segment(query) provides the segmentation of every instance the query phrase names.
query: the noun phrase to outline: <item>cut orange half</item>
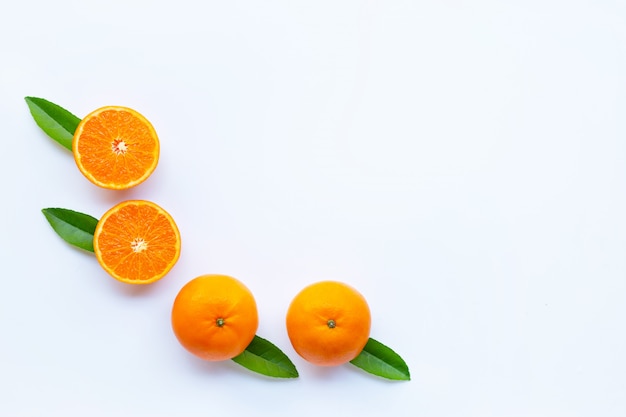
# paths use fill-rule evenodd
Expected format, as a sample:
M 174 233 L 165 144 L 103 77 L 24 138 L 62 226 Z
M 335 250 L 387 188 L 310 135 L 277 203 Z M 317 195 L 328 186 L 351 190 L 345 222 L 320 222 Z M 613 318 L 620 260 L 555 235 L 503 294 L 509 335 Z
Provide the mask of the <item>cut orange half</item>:
M 110 189 L 126 189 L 139 184 L 148 178 L 158 164 L 160 146 L 157 134 L 151 123 L 146 118 L 136 111 L 127 107 L 115 106 L 106 106 L 92 112 L 82 119 L 75 131 L 72 144 L 74 158 L 79 169 L 87 179 L 98 186 Z
M 154 203 L 143 200 L 130 200 L 118 204 L 106 212 L 98 222 L 94 235 L 94 252 L 99 263 L 111 276 L 120 281 L 133 284 L 147 284 L 157 281 L 168 273 L 177 261 L 180 255 L 181 247 L 181 240 L 178 228 L 172 217 L 163 209 Z

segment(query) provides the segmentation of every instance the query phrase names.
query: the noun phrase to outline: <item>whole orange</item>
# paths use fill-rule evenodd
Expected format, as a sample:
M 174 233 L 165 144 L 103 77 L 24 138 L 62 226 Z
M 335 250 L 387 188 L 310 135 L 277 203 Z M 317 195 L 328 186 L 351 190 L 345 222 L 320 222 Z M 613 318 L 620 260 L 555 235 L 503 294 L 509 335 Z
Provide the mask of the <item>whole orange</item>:
M 258 315 L 256 302 L 251 292 L 245 285 L 235 278 L 224 275 L 203 275 L 192 280 L 182 287 L 174 301 L 171 317 L 173 330 L 181 345 L 193 354 L 205 360 L 216 361 L 230 359 L 242 353 L 254 337 L 258 327 Z
M 371 314 L 365 298 L 354 288 L 344 283 L 335 281 L 321 281 L 308 286 L 296 295 L 289 306 L 286 318 L 286 325 L 289 338 L 296 352 L 306 360 L 314 364 L 324 366 L 334 366 L 343 364 L 355 358 L 363 349 L 369 338 L 371 323 Z

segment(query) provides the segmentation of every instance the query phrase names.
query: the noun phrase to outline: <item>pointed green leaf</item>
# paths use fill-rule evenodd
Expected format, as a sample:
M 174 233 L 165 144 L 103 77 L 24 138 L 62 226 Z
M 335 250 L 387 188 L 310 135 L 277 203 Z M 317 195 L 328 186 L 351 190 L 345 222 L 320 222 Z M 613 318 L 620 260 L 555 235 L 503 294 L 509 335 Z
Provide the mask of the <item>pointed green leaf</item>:
M 295 366 L 292 362 L 280 349 L 270 342 L 256 335 L 245 351 L 231 360 L 250 370 L 267 376 L 279 378 L 295 378 L 299 375 Z
M 410 373 L 407 365 L 401 357 L 391 349 L 383 344 L 371 338 L 370 338 L 362 351 L 351 363 L 369 373 L 385 378 L 395 380 L 410 380 Z
M 98 221 L 98 219 L 86 214 L 62 208 L 47 208 L 42 211 L 49 223 L 59 236 L 67 242 L 82 249 L 92 252 L 94 252 L 93 242 L 94 234 Z
M 71 113 L 65 109 L 53 103 L 42 98 L 30 97 L 26 97 L 25 100 L 36 123 L 46 134 L 63 146 L 71 151 L 72 149 L 72 141 L 74 133 L 81 119 Z

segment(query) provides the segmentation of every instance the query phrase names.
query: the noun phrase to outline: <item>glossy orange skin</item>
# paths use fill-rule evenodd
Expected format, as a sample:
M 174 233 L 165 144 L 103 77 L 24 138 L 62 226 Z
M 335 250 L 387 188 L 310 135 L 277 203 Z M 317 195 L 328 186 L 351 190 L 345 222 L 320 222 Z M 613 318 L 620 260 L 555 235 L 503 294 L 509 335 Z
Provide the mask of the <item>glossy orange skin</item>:
M 101 187 L 111 189 L 127 189 L 137 185 L 146 180 L 156 168 L 159 159 L 160 145 L 157 134 L 153 126 L 143 115 L 132 109 L 120 106 L 106 106 L 95 110 L 81 120 L 75 131 L 72 143 L 72 149 L 75 161 L 80 171 L 89 181 Z
M 232 277 L 224 275 L 203 275 L 192 280 L 182 287 L 174 301 L 171 317 L 172 328 L 176 337 L 183 347 L 193 354 L 205 360 L 212 361 L 218 361 L 230 359 L 242 353 L 255 336 L 258 326 L 258 315 L 256 302 L 251 292 L 243 283 Z
M 321 281 L 308 286 L 295 296 L 290 305 L 286 317 L 286 325 L 289 338 L 296 352 L 307 361 L 320 366 L 335 366 L 343 364 L 355 358 L 363 349 L 369 338 L 371 323 L 371 315 L 369 307 L 364 297 L 355 289 L 347 284 L 335 281 Z
M 171 215 L 155 203 L 144 200 L 129 200 L 120 203 L 111 208 L 100 218 L 94 233 L 94 253 L 99 263 L 111 276 L 120 281 L 131 284 L 147 284 L 155 282 L 163 277 L 171 270 L 178 260 L 181 252 L 181 238 L 179 230 Z

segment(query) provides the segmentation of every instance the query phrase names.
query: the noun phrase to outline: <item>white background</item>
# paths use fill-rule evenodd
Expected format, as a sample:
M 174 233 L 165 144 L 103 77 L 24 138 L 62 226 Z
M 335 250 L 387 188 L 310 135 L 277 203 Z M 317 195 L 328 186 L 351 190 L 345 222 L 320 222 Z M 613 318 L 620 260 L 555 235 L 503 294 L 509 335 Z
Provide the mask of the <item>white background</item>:
M 379 1 L 196 1 L 156 2 L 111 0 L 103 3 L 62 0 L 13 2 L 0 13 L 0 115 L 2 122 L 2 231 L 0 239 L 3 266 L 0 311 L 0 416 L 340 416 L 626 416 L 626 331 L 626 2 L 614 0 L 465 1 L 461 0 Z M 226 273 L 241 279 L 254 293 L 261 313 L 258 334 L 280 346 L 298 366 L 300 379 L 284 381 L 260 377 L 231 362 L 205 363 L 182 350 L 171 332 L 169 316 L 174 295 L 189 280 L 204 273 Z M 93 256 L 67 245 L 50 228 L 40 210 L 45 207 L 64 207 L 99 216 L 115 203 L 132 197 L 152 200 L 170 212 L 182 230 L 183 252 L 172 273 L 154 285 L 139 288 L 116 282 L 101 269 Z M 410 365 L 413 381 L 396 383 L 373 377 L 351 366 L 322 370 L 306 363 L 290 348 L 283 319 L 290 300 L 303 286 L 323 278 L 350 282 L 368 299 L 373 315 L 372 336 L 395 349 Z M 45 97 L 80 116 L 109 104 L 133 107 L 153 122 L 162 142 L 160 165 L 148 181 L 125 193 L 98 189 L 80 175 L 69 152 L 48 138 L 33 122 L 23 97 Z

